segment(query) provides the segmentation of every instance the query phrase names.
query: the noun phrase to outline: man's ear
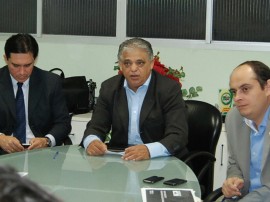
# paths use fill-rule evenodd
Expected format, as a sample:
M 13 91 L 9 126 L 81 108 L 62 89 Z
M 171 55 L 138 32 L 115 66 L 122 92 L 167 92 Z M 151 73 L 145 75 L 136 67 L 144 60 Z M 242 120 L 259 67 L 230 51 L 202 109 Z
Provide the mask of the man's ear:
M 265 88 L 267 95 L 270 96 L 270 79 L 268 79 L 266 83 Z
M 154 65 L 154 57 L 150 63 L 151 67 L 151 69 L 153 69 Z
M 6 63 L 7 65 L 8 60 L 5 54 L 3 56 L 4 60 Z
M 34 66 L 37 62 L 38 58 L 37 56 L 34 60 Z

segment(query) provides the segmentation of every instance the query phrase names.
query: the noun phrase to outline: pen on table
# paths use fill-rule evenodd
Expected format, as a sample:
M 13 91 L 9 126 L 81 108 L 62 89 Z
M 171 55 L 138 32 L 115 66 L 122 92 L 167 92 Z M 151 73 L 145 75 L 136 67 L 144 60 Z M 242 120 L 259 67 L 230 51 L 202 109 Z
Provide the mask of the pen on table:
M 57 159 L 56 158 L 59 153 L 59 151 L 56 151 L 56 152 L 53 157 L 53 159 Z

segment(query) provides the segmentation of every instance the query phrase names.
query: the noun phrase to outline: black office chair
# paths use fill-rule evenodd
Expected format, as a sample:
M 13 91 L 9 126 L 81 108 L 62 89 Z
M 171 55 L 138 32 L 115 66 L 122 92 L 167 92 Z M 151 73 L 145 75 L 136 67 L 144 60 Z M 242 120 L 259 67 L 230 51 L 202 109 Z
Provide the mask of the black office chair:
M 206 197 L 204 200 L 204 202 L 212 202 L 216 201 L 221 198 L 222 200 L 223 196 L 222 189 L 221 187 L 217 189 L 212 192 L 207 196 Z
M 212 105 L 208 103 L 200 101 L 192 100 L 186 100 L 188 115 L 189 141 L 187 147 L 190 153 L 184 157 L 183 160 L 193 170 L 197 177 L 201 187 L 202 199 L 203 199 L 209 194 L 213 191 L 214 162 L 216 161 L 215 154 L 216 148 L 221 131 L 222 125 L 222 119 L 220 111 Z

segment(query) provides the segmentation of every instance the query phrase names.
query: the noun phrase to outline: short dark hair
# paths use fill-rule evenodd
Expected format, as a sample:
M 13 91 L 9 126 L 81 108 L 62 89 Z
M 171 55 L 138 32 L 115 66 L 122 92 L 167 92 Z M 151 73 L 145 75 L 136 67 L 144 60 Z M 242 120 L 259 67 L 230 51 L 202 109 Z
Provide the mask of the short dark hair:
M 245 62 L 244 62 L 237 67 L 239 67 L 243 65 L 247 65 L 251 67 L 254 72 L 259 83 L 263 90 L 266 84 L 268 79 L 270 79 L 270 69 L 267 65 L 262 62 L 258 61 L 247 61 Z
M 0 166 L 0 201 L 3 202 L 60 202 L 62 201 L 58 199 L 52 195 L 47 192 L 38 185 L 26 177 L 22 177 L 18 174 L 17 174 L 16 170 L 11 167 L 7 166 Z
M 8 60 L 9 57 L 10 59 L 10 54 L 13 53 L 29 53 L 29 52 L 33 54 L 35 60 L 38 55 L 39 48 L 37 43 L 34 37 L 29 34 L 24 34 L 18 33 L 20 34 L 13 35 L 9 38 L 7 40 L 4 48 L 5 50 L 5 54 Z
M 120 61 L 122 54 L 126 48 L 140 48 L 145 49 L 145 50 L 148 54 L 150 60 L 154 59 L 153 58 L 153 54 L 152 45 L 147 41 L 141 38 L 131 38 L 133 39 L 129 39 L 120 44 L 118 52 L 118 61 Z

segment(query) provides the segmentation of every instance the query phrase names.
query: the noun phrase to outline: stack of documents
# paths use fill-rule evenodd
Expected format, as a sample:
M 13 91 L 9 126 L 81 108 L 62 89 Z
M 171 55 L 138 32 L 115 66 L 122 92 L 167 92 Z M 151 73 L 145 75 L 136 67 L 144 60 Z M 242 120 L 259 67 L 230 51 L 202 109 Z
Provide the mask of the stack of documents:
M 195 194 L 194 190 L 190 189 L 170 188 L 142 188 L 141 190 L 143 201 L 144 202 L 174 202 L 178 201 L 185 202 L 200 202 L 201 200 L 196 197 Z

